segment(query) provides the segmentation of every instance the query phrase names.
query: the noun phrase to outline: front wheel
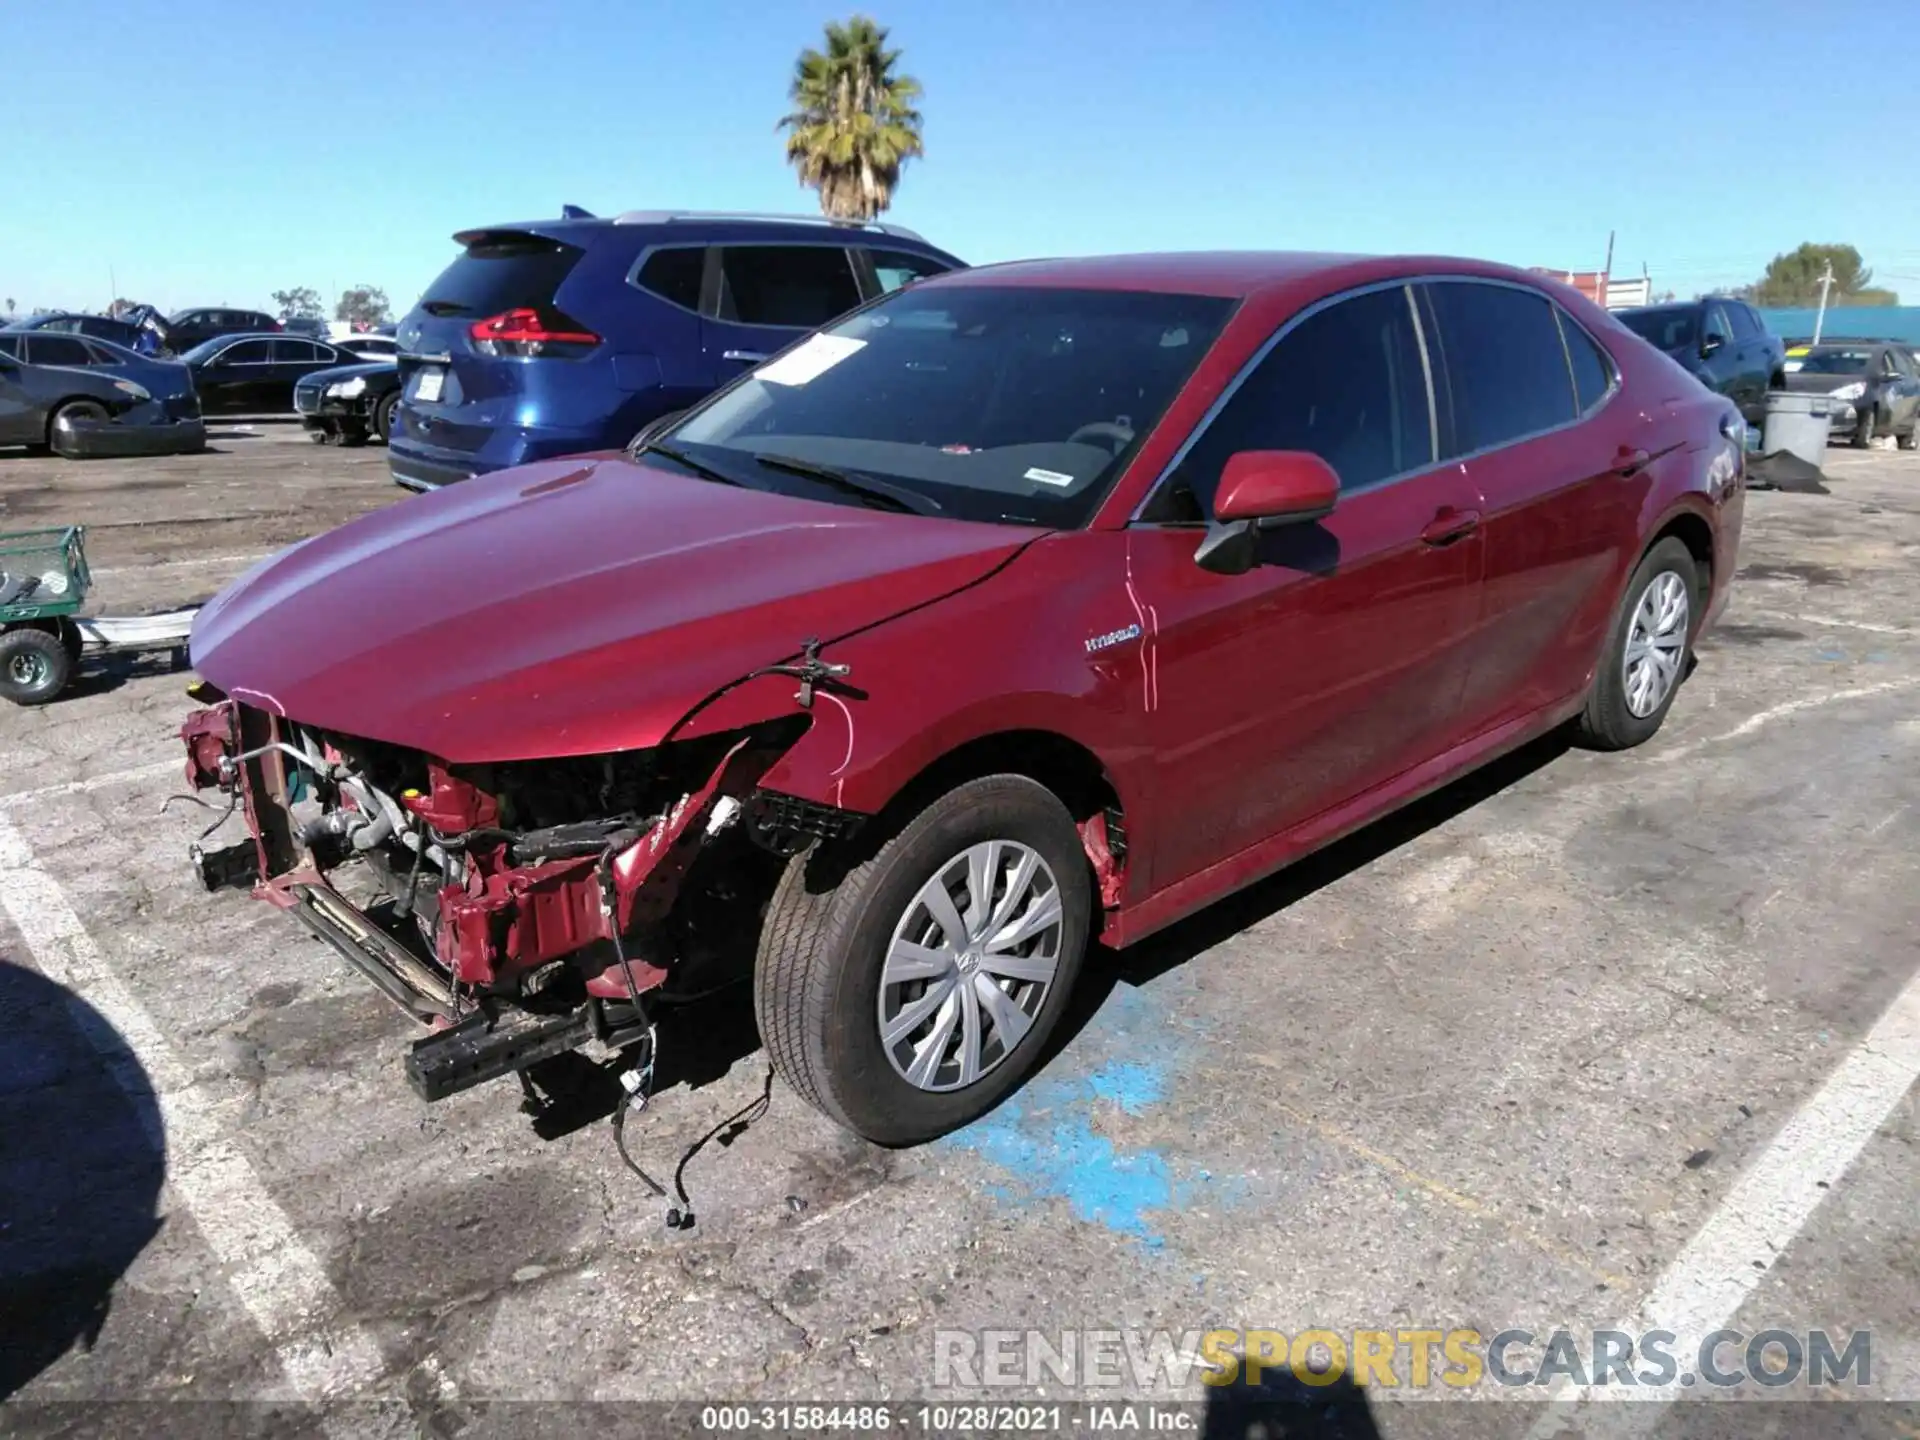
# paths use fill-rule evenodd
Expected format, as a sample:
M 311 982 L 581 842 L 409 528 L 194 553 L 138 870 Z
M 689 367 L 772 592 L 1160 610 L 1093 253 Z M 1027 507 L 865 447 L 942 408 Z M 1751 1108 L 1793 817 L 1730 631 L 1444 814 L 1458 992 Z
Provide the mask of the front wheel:
M 1868 408 L 1859 412 L 1851 439 L 1852 448 L 1865 449 L 1871 446 L 1876 434 L 1876 419 L 1874 410 Z
M 1618 750 L 1642 744 L 1659 729 L 1686 673 L 1701 584 L 1692 554 L 1680 540 L 1669 536 L 1652 547 L 1641 561 L 1627 587 L 1577 727 L 1581 740 L 1593 749 Z
M 1025 776 L 995 775 L 968 782 L 933 801 L 870 856 L 848 865 L 830 849 L 811 849 L 789 863 L 764 922 L 754 974 L 759 1030 L 777 1069 L 802 1098 L 848 1129 L 878 1144 L 907 1145 L 931 1139 L 987 1113 L 1032 1071 L 1067 1004 L 1090 933 L 1092 894 L 1089 868 L 1072 817 L 1055 794 Z

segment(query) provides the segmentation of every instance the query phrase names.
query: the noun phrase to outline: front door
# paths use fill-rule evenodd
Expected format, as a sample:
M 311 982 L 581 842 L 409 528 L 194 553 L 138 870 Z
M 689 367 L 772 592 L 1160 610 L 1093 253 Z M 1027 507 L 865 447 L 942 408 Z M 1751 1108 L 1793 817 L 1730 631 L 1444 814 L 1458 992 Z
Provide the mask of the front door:
M 807 333 L 830 322 L 860 304 L 860 294 L 847 250 L 842 245 L 729 245 L 712 247 L 710 262 L 718 268 L 717 292 L 703 325 L 703 347 L 712 386 L 722 385 Z
M 1129 535 L 1130 586 L 1144 632 L 1142 689 L 1160 784 L 1150 883 L 1156 888 L 1181 880 L 1399 775 L 1453 744 L 1478 609 L 1482 553 L 1477 492 L 1459 464 L 1437 464 L 1438 436 L 1410 287 L 1394 285 L 1338 300 L 1287 329 L 1164 479 Z M 1193 560 L 1226 458 L 1243 450 L 1307 450 L 1325 457 L 1343 482 L 1340 502 L 1326 520 L 1264 532 L 1255 566 L 1242 575 L 1213 574 Z

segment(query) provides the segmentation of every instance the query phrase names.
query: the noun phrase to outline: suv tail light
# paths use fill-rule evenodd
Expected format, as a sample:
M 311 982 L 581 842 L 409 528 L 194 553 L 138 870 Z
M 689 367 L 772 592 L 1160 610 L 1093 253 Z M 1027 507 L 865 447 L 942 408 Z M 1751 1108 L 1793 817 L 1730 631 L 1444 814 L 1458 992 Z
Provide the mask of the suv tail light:
M 579 358 L 601 343 L 601 337 L 581 327 L 578 323 L 557 312 L 546 314 L 532 308 L 515 308 L 472 324 L 468 332 L 475 349 L 483 354 L 537 358 Z

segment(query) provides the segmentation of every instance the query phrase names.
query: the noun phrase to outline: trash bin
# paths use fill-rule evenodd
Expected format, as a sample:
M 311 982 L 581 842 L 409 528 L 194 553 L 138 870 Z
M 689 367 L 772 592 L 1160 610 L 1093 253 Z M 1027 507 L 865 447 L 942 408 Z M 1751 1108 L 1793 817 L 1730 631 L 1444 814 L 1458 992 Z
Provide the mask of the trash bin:
M 1786 451 L 1817 469 L 1822 467 L 1831 424 L 1832 401 L 1830 396 L 1771 391 L 1767 394 L 1762 449 L 1768 456 Z

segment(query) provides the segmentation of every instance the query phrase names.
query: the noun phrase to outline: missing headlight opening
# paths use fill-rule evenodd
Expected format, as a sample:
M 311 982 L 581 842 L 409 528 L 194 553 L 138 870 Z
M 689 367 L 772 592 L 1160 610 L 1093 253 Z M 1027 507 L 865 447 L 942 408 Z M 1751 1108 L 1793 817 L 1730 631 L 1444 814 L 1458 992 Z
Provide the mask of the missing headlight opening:
M 849 835 L 861 817 L 756 788 L 759 780 L 808 727 L 804 714 L 639 751 L 510 763 L 452 766 L 420 751 L 331 732 L 214 695 L 218 702 L 190 716 L 182 729 L 190 784 L 229 793 L 253 834 L 239 845 L 194 854 L 207 888 L 252 883 L 256 894 L 293 914 L 405 1011 L 434 1029 L 407 1056 L 408 1081 L 425 1100 L 439 1099 L 526 1067 L 581 1046 L 655 1045 L 648 1006 L 692 999 L 748 977 L 760 915 L 788 858 L 815 840 Z

